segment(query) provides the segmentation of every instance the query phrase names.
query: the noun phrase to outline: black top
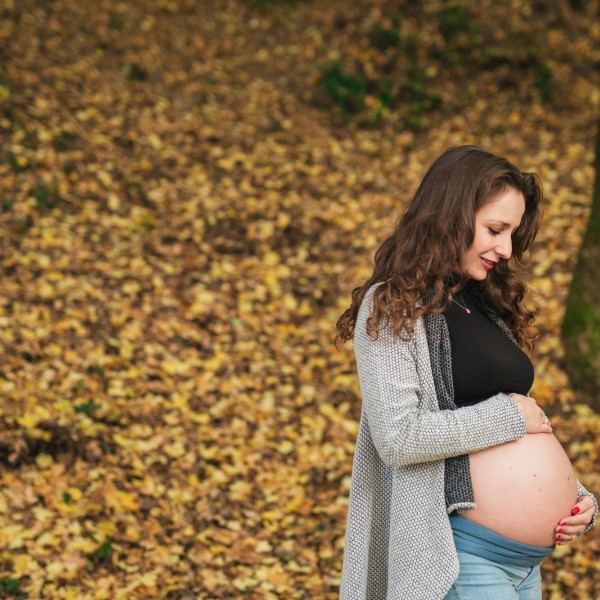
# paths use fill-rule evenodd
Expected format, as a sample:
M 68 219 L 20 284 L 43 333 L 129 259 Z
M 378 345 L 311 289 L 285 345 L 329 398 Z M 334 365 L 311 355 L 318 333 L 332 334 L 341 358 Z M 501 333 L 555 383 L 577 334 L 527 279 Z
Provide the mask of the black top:
M 533 383 L 534 375 L 533 365 L 528 357 L 504 332 L 479 310 L 471 298 L 465 294 L 457 294 L 456 301 L 470 310 L 470 314 L 455 303 L 444 315 L 448 326 L 451 344 L 452 370 L 455 405 L 460 406 L 480 402 L 500 392 L 509 393 L 514 392 L 527 395 Z

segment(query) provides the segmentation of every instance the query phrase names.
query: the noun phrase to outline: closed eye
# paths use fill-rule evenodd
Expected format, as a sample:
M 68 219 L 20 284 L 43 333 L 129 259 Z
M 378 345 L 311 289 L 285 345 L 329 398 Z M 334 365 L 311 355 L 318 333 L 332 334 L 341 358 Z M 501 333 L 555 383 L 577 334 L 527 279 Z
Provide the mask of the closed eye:
M 494 229 L 490 227 L 488 227 L 488 229 L 491 235 L 495 236 L 500 235 L 500 231 Z

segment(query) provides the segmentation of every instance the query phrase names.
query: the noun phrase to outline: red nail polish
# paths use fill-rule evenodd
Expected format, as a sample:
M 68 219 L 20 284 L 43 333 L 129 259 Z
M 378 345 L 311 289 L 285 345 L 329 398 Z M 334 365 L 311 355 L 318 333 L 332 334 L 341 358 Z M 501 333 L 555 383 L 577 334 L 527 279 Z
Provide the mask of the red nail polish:
M 560 527 L 557 529 L 557 533 L 559 533 L 563 531 L 562 527 Z
M 579 513 L 580 511 L 579 507 L 575 506 L 572 510 L 573 511 L 571 511 L 573 515 L 575 515 Z
M 556 539 L 560 540 L 562 536 L 560 536 L 562 535 L 557 533 L 555 536 Z

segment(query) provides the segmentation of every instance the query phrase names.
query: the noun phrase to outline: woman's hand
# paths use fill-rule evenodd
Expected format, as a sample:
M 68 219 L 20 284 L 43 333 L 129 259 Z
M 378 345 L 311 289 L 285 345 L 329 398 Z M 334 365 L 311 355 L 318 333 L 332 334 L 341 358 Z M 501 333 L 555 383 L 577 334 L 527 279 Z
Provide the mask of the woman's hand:
M 526 433 L 552 433 L 553 429 L 543 410 L 537 404 L 533 398 L 516 393 L 508 394 L 517 405 L 526 423 Z
M 581 535 L 593 518 L 595 508 L 592 499 L 587 496 L 580 496 L 577 501 L 572 510 L 571 515 L 562 519 L 555 528 L 555 541 L 556 545 L 564 545 L 572 541 Z

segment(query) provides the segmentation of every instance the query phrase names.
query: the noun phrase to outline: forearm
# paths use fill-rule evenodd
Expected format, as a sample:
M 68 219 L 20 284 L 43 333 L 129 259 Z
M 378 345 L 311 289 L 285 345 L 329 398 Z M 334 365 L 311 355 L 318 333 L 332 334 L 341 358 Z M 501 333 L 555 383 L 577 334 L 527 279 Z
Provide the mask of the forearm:
M 374 444 L 383 461 L 390 466 L 399 466 L 432 461 L 465 454 L 517 439 L 525 434 L 525 426 L 518 409 L 510 399 L 503 394 L 475 405 L 454 410 L 430 411 L 411 408 L 404 410 L 388 410 L 384 407 L 371 405 L 381 403 L 382 399 L 367 399 L 366 412 Z

